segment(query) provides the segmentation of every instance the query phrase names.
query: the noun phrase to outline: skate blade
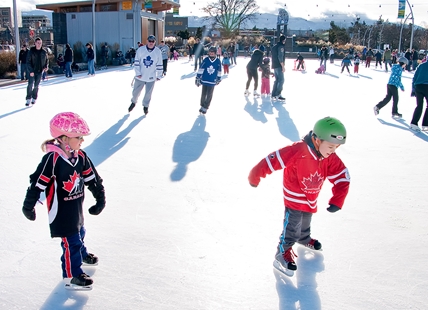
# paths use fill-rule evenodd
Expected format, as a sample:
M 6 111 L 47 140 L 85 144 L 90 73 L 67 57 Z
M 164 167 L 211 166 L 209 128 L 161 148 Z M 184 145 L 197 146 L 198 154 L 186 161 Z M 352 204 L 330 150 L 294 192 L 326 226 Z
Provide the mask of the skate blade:
M 81 286 L 69 283 L 66 283 L 65 285 L 65 289 L 72 291 L 88 291 L 92 290 L 92 285 L 85 286 Z
M 294 275 L 294 271 L 288 269 L 283 267 L 278 261 L 279 260 L 274 260 L 273 265 L 274 268 L 283 274 L 289 277 L 292 277 Z

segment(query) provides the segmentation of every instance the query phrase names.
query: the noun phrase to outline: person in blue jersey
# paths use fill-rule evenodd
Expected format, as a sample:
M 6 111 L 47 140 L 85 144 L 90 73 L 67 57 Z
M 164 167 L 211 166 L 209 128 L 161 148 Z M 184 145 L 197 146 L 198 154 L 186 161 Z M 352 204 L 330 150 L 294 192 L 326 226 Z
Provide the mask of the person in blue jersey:
M 30 182 L 23 205 L 22 210 L 26 218 L 32 221 L 36 219 L 35 207 L 42 192 L 45 192 L 51 238 L 61 238 L 62 255 L 61 257 L 63 278 L 69 280 L 66 288 L 70 287 L 77 290 L 91 290 L 93 281 L 81 268 L 82 264 L 93 265 L 98 265 L 98 257 L 88 252 L 84 242 L 86 231 L 84 224 L 83 203 L 85 196 L 84 189 L 86 185 L 96 200 L 96 204 L 88 209 L 91 215 L 99 215 L 105 207 L 106 202 L 103 181 L 96 171 L 95 167 L 85 152 L 81 149 L 81 145 L 84 141 L 84 137 L 90 134 L 90 130 L 84 119 L 72 112 L 63 112 L 54 116 L 50 122 L 50 131 L 52 139 L 46 140 L 42 145 L 42 149 L 45 153 L 35 172 L 30 175 Z
M 130 113 L 135 107 L 137 101 L 144 87 L 146 88 L 144 97 L 142 102 L 144 113 L 147 115 L 155 82 L 160 80 L 162 78 L 163 70 L 163 59 L 161 50 L 156 45 L 156 36 L 150 35 L 147 40 L 147 44 L 138 48 L 134 62 L 134 67 L 135 75 L 133 85 L 131 104 L 128 109 Z
M 428 108 L 428 63 L 424 62 L 417 66 L 416 71 L 413 78 L 412 85 L 412 91 L 411 95 L 416 97 L 416 107 L 414 111 L 410 127 L 413 130 L 419 131 L 418 123 L 422 115 L 424 97 Z M 428 130 L 428 109 L 426 107 L 422 122 L 422 131 L 427 132 Z
M 392 113 L 392 117 L 397 118 L 401 118 L 402 114 L 398 113 L 398 103 L 399 99 L 398 92 L 398 87 L 404 92 L 404 87 L 401 81 L 402 72 L 408 64 L 408 60 L 404 57 L 400 57 L 398 60 L 399 64 L 394 64 L 391 69 L 391 74 L 387 86 L 387 94 L 385 98 L 377 104 L 374 108 L 374 115 L 378 115 L 380 110 L 390 102 L 391 98 L 393 99 Z
M 217 85 L 221 82 L 221 77 L 222 73 L 221 68 L 222 65 L 220 60 L 216 56 L 216 48 L 211 46 L 208 52 L 208 57 L 204 58 L 198 70 L 195 82 L 196 86 L 202 85 L 202 91 L 200 104 L 201 106 L 199 113 L 206 114 L 211 102 L 213 94 L 214 88 Z

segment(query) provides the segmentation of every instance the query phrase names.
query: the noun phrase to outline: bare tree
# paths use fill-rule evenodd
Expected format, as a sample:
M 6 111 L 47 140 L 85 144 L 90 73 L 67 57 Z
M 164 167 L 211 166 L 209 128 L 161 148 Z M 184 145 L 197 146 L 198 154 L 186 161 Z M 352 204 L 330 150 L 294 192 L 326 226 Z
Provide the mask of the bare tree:
M 218 0 L 215 2 L 210 3 L 201 10 L 210 16 L 206 18 L 212 20 L 215 27 L 219 28 L 225 36 L 230 36 L 239 31 L 241 25 L 245 24 L 246 21 L 250 21 L 256 19 L 257 14 L 259 7 L 256 2 L 256 0 Z

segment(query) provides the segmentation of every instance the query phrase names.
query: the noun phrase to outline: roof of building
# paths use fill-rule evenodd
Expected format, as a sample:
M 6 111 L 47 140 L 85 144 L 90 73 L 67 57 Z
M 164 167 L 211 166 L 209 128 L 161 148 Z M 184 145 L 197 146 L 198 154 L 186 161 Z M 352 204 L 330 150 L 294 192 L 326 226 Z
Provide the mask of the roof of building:
M 37 9 L 50 10 L 57 12 L 61 12 L 61 8 L 62 9 L 70 7 L 75 7 L 92 5 L 94 1 L 90 0 L 91 1 L 76 1 L 59 3 L 43 4 L 37 4 L 36 7 Z M 147 11 L 156 12 L 166 11 L 175 8 L 179 8 L 180 4 L 176 2 L 169 0 L 152 0 L 152 8 L 146 8 Z M 133 5 L 134 1 L 124 0 L 96 0 L 96 5 L 103 4 L 120 3 L 127 2 Z M 146 2 L 141 0 L 137 0 L 139 4 Z

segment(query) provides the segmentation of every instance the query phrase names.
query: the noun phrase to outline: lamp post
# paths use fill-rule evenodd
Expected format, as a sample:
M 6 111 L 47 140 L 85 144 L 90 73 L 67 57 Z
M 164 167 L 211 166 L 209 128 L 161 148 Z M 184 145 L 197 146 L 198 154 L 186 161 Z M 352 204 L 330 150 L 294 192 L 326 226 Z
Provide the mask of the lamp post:
M 95 4 L 96 0 L 93 0 L 92 7 L 92 38 L 94 50 L 94 63 L 96 63 L 96 54 L 97 47 L 95 39 Z
M 13 6 L 14 20 L 15 40 L 15 50 L 16 54 L 17 72 L 17 78 L 22 78 L 20 75 L 19 57 L 20 49 L 20 44 L 19 31 L 17 13 L 16 0 L 13 0 Z
M 412 8 L 408 0 L 406 0 L 406 2 L 409 6 L 410 10 L 410 12 L 406 17 L 403 23 L 402 24 L 400 32 L 399 47 L 399 53 L 401 50 L 401 44 L 402 32 L 404 25 L 409 17 L 411 16 L 412 21 L 411 28 L 411 34 L 410 45 L 410 49 L 412 49 L 414 32 L 414 16 Z

